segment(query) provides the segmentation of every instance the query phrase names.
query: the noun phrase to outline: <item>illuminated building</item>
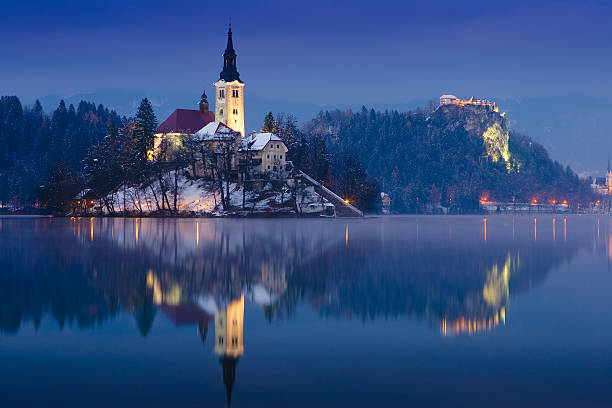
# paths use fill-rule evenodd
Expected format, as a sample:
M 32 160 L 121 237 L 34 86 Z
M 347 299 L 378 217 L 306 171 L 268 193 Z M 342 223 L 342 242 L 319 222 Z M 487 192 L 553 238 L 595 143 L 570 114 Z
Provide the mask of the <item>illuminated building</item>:
M 223 69 L 220 74 L 220 79 L 214 83 L 216 90 L 215 116 L 217 120 L 226 124 L 235 131 L 240 132 L 243 138 L 245 134 L 244 111 L 244 82 L 241 81 L 236 65 L 236 53 L 233 47 L 231 24 L 228 33 L 227 47 L 224 53 L 224 64 Z
M 206 93 L 203 91 L 197 110 L 187 109 L 177 109 L 165 120 L 158 127 L 154 133 L 154 145 L 152 150 L 148 151 L 149 160 L 159 159 L 160 152 L 164 154 L 163 159 L 169 160 L 176 149 L 181 146 L 186 138 L 193 135 L 210 123 L 216 120 L 225 124 L 237 132 L 244 136 L 244 104 L 243 93 L 244 84 L 240 79 L 236 66 L 236 54 L 233 47 L 231 26 L 228 33 L 227 47 L 224 53 L 224 65 L 218 81 L 214 83 L 216 89 L 215 102 L 215 113 L 209 110 L 209 104 Z M 167 151 L 161 152 L 162 142 L 166 140 Z
M 149 160 L 153 160 L 160 152 L 162 141 L 166 140 L 170 149 L 171 150 L 181 145 L 184 139 L 194 134 L 209 123 L 214 121 L 215 117 L 213 113 L 209 111 L 209 106 L 205 92 L 204 92 L 199 103 L 199 110 L 183 109 L 177 109 L 163 122 L 159 125 L 154 134 L 154 145 L 153 150 L 148 152 Z
M 593 177 L 592 181 L 591 186 L 592 191 L 598 194 L 603 195 L 612 195 L 612 171 L 610 168 L 610 164 L 608 159 L 608 166 L 607 171 L 605 177 Z
M 489 101 L 488 99 L 478 99 L 473 96 L 468 99 L 460 99 L 453 95 L 447 95 L 449 94 L 440 96 L 440 106 L 445 105 L 457 105 L 462 107 L 467 106 L 484 106 L 491 110 L 495 112 L 499 112 L 499 108 L 497 103 Z
M 279 137 L 272 133 L 253 133 L 244 139 L 241 147 L 242 165 L 246 166 L 246 160 L 250 160 L 249 171 L 260 174 L 271 173 L 272 175 L 282 173 L 286 171 L 286 156 L 288 149 L 284 143 Z

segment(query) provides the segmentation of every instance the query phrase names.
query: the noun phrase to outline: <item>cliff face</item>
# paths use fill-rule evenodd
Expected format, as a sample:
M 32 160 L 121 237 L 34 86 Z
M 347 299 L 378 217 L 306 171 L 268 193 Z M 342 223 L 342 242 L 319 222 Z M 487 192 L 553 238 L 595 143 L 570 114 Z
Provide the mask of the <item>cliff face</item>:
M 442 105 L 431 115 L 430 120 L 429 132 L 436 134 L 442 132 L 453 132 L 462 127 L 471 137 L 482 139 L 488 156 L 495 162 L 502 160 L 509 164 L 509 127 L 508 120 L 503 116 L 482 106 L 472 106 Z

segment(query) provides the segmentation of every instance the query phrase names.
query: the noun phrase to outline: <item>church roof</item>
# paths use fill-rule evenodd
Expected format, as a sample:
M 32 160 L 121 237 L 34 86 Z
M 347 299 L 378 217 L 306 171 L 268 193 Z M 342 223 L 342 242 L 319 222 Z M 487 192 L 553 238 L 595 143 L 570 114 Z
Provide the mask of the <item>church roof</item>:
M 216 122 L 211 122 L 197 131 L 194 136 L 197 139 L 202 141 L 207 140 L 224 140 L 233 139 L 240 133 L 233 130 L 223 123 L 218 121 Z
M 228 37 L 226 49 L 223 55 L 224 57 L 224 64 L 223 69 L 220 74 L 220 80 L 223 80 L 227 82 L 231 82 L 235 80 L 242 82 L 236 66 L 236 53 L 233 47 L 231 24 L 228 31 Z
M 180 109 L 176 109 L 166 120 L 159 125 L 155 132 L 156 133 L 182 133 L 193 134 L 209 123 L 214 121 L 214 113 L 209 111 L 204 113 L 198 110 Z

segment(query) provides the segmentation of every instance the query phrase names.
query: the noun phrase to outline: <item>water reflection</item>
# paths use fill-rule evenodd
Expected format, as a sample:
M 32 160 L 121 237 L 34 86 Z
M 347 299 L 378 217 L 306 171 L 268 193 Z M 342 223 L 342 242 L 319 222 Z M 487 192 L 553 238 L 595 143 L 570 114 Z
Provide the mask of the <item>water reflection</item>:
M 306 304 L 326 317 L 373 319 L 407 315 L 437 323 L 466 319 L 473 325 L 490 327 L 489 321 L 495 322 L 513 293 L 519 293 L 544 278 L 553 266 L 572 257 L 587 241 L 577 238 L 562 246 L 556 245 L 553 220 L 551 241 L 543 240 L 537 248 L 528 243 L 503 239 L 504 228 L 494 229 L 495 239 L 481 244 L 466 241 L 469 230 L 454 229 L 451 236 L 449 226 L 421 228 L 419 240 L 411 239 L 408 228 L 419 229 L 419 224 L 406 225 L 357 223 L 351 226 L 351 242 L 348 246 L 349 225 L 345 224 L 312 222 L 308 224 L 298 222 L 230 221 L 74 219 L 67 235 L 63 220 L 3 223 L 1 237 L 3 270 L 0 276 L 0 289 L 5 293 L 1 326 L 4 332 L 15 332 L 23 320 L 39 322 L 43 315 L 51 314 L 61 326 L 67 322 L 83 327 L 102 323 L 122 309 L 132 312 L 137 319 L 153 318 L 156 313 L 143 310 L 162 308 L 167 315 L 171 309 L 190 304 L 213 316 L 232 302 L 244 297 L 264 308 L 270 320 L 290 316 L 298 304 Z M 533 220 L 533 240 L 537 239 L 537 222 Z M 90 231 L 85 238 L 80 232 L 81 227 Z M 139 325 L 145 335 L 149 323 Z M 482 223 L 487 241 L 487 219 Z M 511 228 L 514 235 L 516 223 L 512 220 Z
M 134 219 L 4 220 L 0 225 L 0 331 L 6 334 L 17 333 L 24 322 L 31 322 L 37 329 L 46 315 L 62 328 L 66 325 L 84 329 L 103 325 L 123 311 L 132 315 L 142 336 L 149 334 L 161 314 L 178 326 L 193 325 L 204 343 L 210 337 L 220 361 L 228 402 L 231 398 L 238 360 L 244 354 L 245 302 L 261 307 L 268 321 L 292 319 L 300 305 L 315 311 L 321 318 L 364 321 L 407 317 L 426 324 L 445 336 L 491 332 L 511 319 L 511 299 L 540 284 L 554 268 L 574 257 L 581 248 L 593 248 L 612 258 L 611 224 L 600 232 L 608 238 L 600 241 L 599 220 L 596 229 L 577 227 L 568 234 L 567 219 L 563 219 L 563 241 L 556 240 L 556 219 L 510 218 L 505 217 L 460 219 L 448 217 L 424 219 L 409 218 L 342 222 L 331 220 L 174 220 Z

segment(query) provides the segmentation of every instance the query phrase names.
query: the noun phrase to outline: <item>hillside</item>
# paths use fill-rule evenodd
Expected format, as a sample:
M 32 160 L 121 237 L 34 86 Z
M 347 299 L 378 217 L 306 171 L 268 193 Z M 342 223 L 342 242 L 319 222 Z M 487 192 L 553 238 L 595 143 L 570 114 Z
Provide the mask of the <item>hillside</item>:
M 419 110 L 403 113 L 395 112 L 378 112 L 364 108 L 360 112 L 342 111 L 323 112 L 304 126 L 305 133 L 324 138 L 331 153 L 353 153 L 363 162 L 368 174 L 380 183 L 382 190 L 391 195 L 393 212 L 411 212 L 431 209 L 439 204 L 457 212 L 473 211 L 478 209 L 479 198 L 485 196 L 492 200 L 526 202 L 536 199 L 540 202 L 555 200 L 566 200 L 573 206 L 588 204 L 592 198 L 588 185 L 580 181 L 573 171 L 550 159 L 545 149 L 528 137 L 510 130 L 508 119 L 483 107 L 471 106 L 443 106 L 433 111 Z

